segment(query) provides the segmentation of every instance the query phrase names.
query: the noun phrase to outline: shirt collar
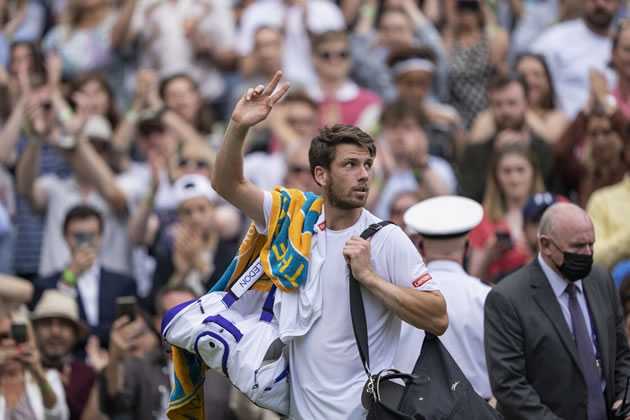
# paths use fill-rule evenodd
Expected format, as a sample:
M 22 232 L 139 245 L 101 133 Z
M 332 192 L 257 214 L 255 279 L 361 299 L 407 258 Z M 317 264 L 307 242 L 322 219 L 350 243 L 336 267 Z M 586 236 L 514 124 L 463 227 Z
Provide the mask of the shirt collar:
M 348 80 L 335 94 L 335 98 L 326 98 L 325 93 L 321 89 L 318 84 L 311 84 L 307 89 L 309 94 L 315 101 L 320 102 L 324 101 L 327 99 L 333 99 L 339 102 L 348 102 L 354 99 L 358 96 L 359 92 L 359 88 L 357 84 L 350 80 Z
M 556 298 L 558 298 L 566 291 L 567 285 L 570 283 L 564 279 L 549 266 L 542 257 L 540 251 L 537 257 L 539 263 L 555 294 Z M 582 290 L 582 280 L 579 280 L 574 283 L 577 289 L 581 294 Z
M 450 260 L 440 259 L 442 260 L 435 260 L 431 261 L 426 264 L 427 268 L 431 271 L 444 271 L 466 273 L 461 265 L 454 261 Z

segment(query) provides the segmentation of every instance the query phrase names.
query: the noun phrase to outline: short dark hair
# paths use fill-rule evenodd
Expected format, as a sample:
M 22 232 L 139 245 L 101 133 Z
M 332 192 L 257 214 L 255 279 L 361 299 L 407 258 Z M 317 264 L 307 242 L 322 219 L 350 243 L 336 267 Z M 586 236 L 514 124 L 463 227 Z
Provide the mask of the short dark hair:
M 320 34 L 313 35 L 311 39 L 311 47 L 314 52 L 321 44 L 328 42 L 335 41 L 344 41 L 348 43 L 350 42 L 350 38 L 348 34 L 345 30 L 330 30 L 324 32 Z
M 436 59 L 435 53 L 431 48 L 424 46 L 420 46 L 416 47 L 413 46 L 409 47 L 404 47 L 394 50 L 390 55 L 387 61 L 389 67 L 392 67 L 399 62 L 413 58 L 420 58 L 428 60 L 435 64 Z
M 175 292 L 188 293 L 197 298 L 198 296 L 193 289 L 189 286 L 185 284 L 167 284 L 160 288 L 159 288 L 155 295 L 154 302 L 154 307 L 155 313 L 159 316 L 163 316 L 167 313 L 167 309 L 163 307 L 163 300 L 165 296 L 171 293 Z
M 512 83 L 516 83 L 521 85 L 524 91 L 525 98 L 527 98 L 529 92 L 529 88 L 526 80 L 523 74 L 518 72 L 510 71 L 512 72 L 503 73 L 494 75 L 489 81 L 488 86 L 488 93 L 492 93 L 498 90 L 502 90 Z
M 309 160 L 311 173 L 314 177 L 314 171 L 317 166 L 321 166 L 329 171 L 331 162 L 335 159 L 336 153 L 336 147 L 341 144 L 346 144 L 355 145 L 367 149 L 372 159 L 376 154 L 376 147 L 373 138 L 358 127 L 342 124 L 336 124 L 333 126 L 320 129 L 319 135 L 312 139 L 309 151 Z
M 407 98 L 403 98 L 401 97 L 386 105 L 381 113 L 380 122 L 383 127 L 395 125 L 408 118 L 412 118 L 420 127 L 424 127 L 428 123 L 428 119 L 422 105 L 417 101 Z
M 283 104 L 296 103 L 301 103 L 305 104 L 317 112 L 319 108 L 317 103 L 303 90 L 298 89 L 296 90 L 291 90 L 285 97 L 282 102 Z
M 63 230 L 64 234 L 67 233 L 67 230 L 70 223 L 75 220 L 82 220 L 94 217 L 98 220 L 99 232 L 102 233 L 104 225 L 102 216 L 99 211 L 89 206 L 84 204 L 80 204 L 73 207 L 67 212 L 64 221 L 63 226 Z

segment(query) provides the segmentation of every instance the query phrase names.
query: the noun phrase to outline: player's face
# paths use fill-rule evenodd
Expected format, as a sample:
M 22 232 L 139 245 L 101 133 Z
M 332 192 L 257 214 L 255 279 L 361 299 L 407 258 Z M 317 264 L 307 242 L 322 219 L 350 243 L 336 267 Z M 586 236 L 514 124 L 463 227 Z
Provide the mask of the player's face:
M 372 174 L 373 159 L 367 149 L 356 145 L 346 144 L 341 144 L 336 147 L 336 155 L 330 166 L 330 170 L 327 171 L 326 182 L 324 186 L 325 196 L 332 206 L 345 210 L 349 210 L 365 206 L 369 191 Z

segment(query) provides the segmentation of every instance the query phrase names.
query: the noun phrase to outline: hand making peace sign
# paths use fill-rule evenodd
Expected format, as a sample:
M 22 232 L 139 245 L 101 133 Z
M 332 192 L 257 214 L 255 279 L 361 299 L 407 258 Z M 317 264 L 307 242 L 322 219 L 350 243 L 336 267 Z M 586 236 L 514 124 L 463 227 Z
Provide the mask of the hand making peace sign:
M 253 126 L 266 118 L 269 114 L 273 107 L 284 95 L 290 87 L 290 83 L 286 83 L 274 93 L 278 84 L 282 77 L 282 71 L 277 71 L 273 78 L 266 88 L 262 84 L 254 88 L 250 88 L 237 104 L 232 114 L 233 121 L 247 127 Z

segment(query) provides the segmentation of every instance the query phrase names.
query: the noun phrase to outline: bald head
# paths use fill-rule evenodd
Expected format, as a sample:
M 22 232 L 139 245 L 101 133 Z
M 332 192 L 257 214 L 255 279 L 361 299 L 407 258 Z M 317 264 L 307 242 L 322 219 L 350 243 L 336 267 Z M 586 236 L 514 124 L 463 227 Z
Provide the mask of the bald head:
M 465 256 L 466 248 L 466 243 L 468 239 L 468 235 L 463 235 L 455 238 L 445 239 L 427 238 L 421 236 L 422 244 L 422 255 L 426 263 L 435 260 L 443 260 L 443 259 L 455 261 L 462 265 Z
M 592 255 L 595 238 L 594 230 L 590 218 L 582 208 L 570 203 L 556 203 L 548 208 L 543 215 L 539 227 L 538 236 L 541 254 L 547 265 L 560 274 L 560 269 L 567 254 Z
M 538 237 L 545 235 L 554 238 L 560 235 L 564 235 L 577 228 L 588 228 L 592 229 L 592 223 L 587 213 L 581 208 L 575 204 L 562 202 L 564 203 L 557 203 L 549 207 L 544 213 L 539 224 Z

